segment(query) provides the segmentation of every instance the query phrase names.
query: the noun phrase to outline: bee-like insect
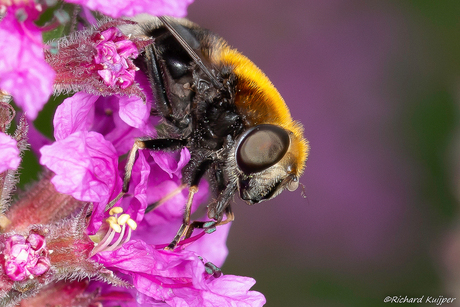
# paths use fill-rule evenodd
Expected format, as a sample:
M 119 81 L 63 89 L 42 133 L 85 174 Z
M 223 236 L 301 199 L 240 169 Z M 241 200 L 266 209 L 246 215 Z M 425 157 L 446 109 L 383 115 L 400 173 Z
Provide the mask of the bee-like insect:
M 137 139 L 128 157 L 122 193 L 111 204 L 115 203 L 128 189 L 133 164 L 138 149 L 161 150 L 175 150 L 185 146 L 189 149 L 191 156 L 189 163 L 183 168 L 182 185 L 190 187 L 182 226 L 168 248 L 173 250 L 181 238 L 190 236 L 194 228 L 209 228 L 209 223 L 190 221 L 192 200 L 201 179 L 207 172 L 216 197 L 207 205 L 209 218 L 214 220 L 212 227 L 230 222 L 234 219 L 230 203 L 235 193 L 239 192 L 240 197 L 250 205 L 273 198 L 285 189 L 293 191 L 299 186 L 299 178 L 303 173 L 309 149 L 308 143 L 304 137 L 302 125 L 291 118 L 290 112 L 283 99 L 264 73 L 247 58 L 231 47 L 219 36 L 185 19 L 175 19 L 167 17 L 150 18 L 146 21 L 140 20 L 136 27 L 124 30 L 125 34 L 141 35 L 153 38 L 153 43 L 147 46 L 136 65 L 149 76 L 157 111 L 163 120 L 156 139 Z M 147 211 L 152 210 L 155 205 L 150 205 Z

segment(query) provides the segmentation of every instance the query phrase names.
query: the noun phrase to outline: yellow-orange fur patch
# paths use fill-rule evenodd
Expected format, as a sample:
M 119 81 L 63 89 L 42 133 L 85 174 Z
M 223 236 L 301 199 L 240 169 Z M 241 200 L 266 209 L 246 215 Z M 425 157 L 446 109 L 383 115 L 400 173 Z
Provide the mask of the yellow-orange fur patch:
M 220 49 L 220 53 L 213 54 L 214 61 L 224 66 L 231 66 L 238 79 L 237 91 L 235 101 L 236 106 L 242 115 L 245 123 L 249 126 L 254 126 L 260 124 L 272 124 L 277 125 L 293 133 L 292 142 L 292 153 L 296 158 L 298 166 L 296 173 L 299 177 L 303 172 L 309 149 L 309 145 L 303 134 L 303 126 L 292 119 L 289 109 L 280 94 L 265 74 L 252 62 L 238 51 L 227 46 L 223 45 Z

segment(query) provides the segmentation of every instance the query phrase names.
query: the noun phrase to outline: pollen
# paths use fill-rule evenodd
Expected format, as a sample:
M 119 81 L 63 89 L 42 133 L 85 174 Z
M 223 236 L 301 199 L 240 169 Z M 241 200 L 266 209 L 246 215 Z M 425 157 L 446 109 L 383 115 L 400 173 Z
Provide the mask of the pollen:
M 136 230 L 137 226 L 137 224 L 134 220 L 130 219 L 127 221 L 128 226 L 133 230 Z
M 114 230 L 117 233 L 121 233 L 122 229 L 121 226 L 115 223 L 110 223 L 110 228 Z
M 119 225 L 123 225 L 127 223 L 128 220 L 130 220 L 130 216 L 127 214 L 123 214 L 119 217 L 118 217 L 117 221 Z
M 119 207 L 114 207 L 109 211 L 109 215 L 113 215 L 123 213 L 123 208 Z

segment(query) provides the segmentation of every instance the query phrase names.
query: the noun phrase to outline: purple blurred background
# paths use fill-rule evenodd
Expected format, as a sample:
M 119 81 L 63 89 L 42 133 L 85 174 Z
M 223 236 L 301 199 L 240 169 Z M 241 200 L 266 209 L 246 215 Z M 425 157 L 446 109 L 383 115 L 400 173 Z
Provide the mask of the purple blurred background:
M 456 220 L 455 175 L 452 171 L 454 132 L 458 119 L 456 100 L 460 54 L 458 49 L 460 10 L 456 2 L 416 1 L 325 1 L 285 0 L 245 1 L 197 0 L 189 8 L 189 19 L 219 34 L 261 68 L 269 77 L 284 97 L 295 119 L 303 123 L 312 150 L 302 180 L 307 198 L 302 198 L 301 187 L 295 192 L 285 192 L 274 200 L 250 207 L 240 201 L 234 206 L 235 218 L 228 241 L 230 253 L 223 273 L 251 276 L 258 280 L 254 288 L 266 294 L 268 306 L 379 306 L 386 296 L 433 296 L 456 297 L 443 273 L 451 269 L 442 260 L 447 245 L 445 237 Z

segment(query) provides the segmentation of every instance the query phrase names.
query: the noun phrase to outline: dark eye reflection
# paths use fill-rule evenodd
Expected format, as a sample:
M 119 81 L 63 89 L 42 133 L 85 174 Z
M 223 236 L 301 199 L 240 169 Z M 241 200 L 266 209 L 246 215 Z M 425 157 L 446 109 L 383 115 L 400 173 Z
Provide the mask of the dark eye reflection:
M 288 132 L 282 128 L 278 126 L 266 124 L 257 126 L 244 136 L 239 145 L 236 155 L 237 163 L 240 169 L 246 174 L 255 173 L 262 171 L 277 163 L 286 153 L 289 147 L 290 141 Z

